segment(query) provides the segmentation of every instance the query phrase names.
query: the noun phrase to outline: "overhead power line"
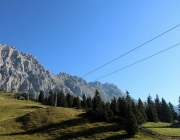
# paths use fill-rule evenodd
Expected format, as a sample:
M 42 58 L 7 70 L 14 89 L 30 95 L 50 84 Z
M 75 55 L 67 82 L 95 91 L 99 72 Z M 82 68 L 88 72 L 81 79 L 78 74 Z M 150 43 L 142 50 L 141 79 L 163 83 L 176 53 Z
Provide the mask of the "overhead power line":
M 110 73 L 95 80 L 96 81 L 103 78 L 118 72 L 132 66 L 146 60 L 159 54 L 171 49 L 179 45 L 180 45 L 180 43 L 177 44 L 172 46 L 161 51 L 154 54 L 143 59 L 131 64 L 120 69 Z
M 108 62 L 93 70 L 89 72 L 81 77 L 82 78 L 92 73 L 105 66 L 120 58 L 130 53 L 143 46 L 158 38 L 169 32 L 174 29 L 180 26 L 180 24 L 177 25 L 170 29 L 164 32 L 153 38 L 146 42 L 131 50 L 127 52 L 112 60 Z

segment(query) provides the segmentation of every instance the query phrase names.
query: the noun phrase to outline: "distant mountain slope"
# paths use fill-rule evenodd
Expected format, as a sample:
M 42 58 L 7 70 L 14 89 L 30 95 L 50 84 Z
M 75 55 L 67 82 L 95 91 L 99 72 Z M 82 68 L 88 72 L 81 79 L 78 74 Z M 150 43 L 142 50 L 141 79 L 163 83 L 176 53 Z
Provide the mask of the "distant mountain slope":
M 35 95 L 37 96 L 38 95 L 40 90 L 44 90 L 48 95 L 48 91 L 52 88 L 55 90 L 62 90 L 66 93 L 76 94 L 77 95 L 81 97 L 83 93 L 87 96 L 93 97 L 96 89 L 100 91 L 101 96 L 104 101 L 108 101 L 114 97 L 120 97 L 118 96 L 124 97 L 125 95 L 118 87 L 112 84 L 108 83 L 102 84 L 99 82 L 92 82 L 88 83 L 83 79 L 76 76 L 72 76 L 68 74 L 64 73 L 61 73 L 57 75 L 54 74 L 45 69 L 41 64 L 36 58 L 36 57 L 30 54 L 24 53 L 22 53 L 15 49 L 14 47 L 5 45 L 0 45 L 0 88 L 7 91 L 11 91 L 13 88 L 15 91 L 22 92 L 26 92 L 26 90 L 30 93 Z

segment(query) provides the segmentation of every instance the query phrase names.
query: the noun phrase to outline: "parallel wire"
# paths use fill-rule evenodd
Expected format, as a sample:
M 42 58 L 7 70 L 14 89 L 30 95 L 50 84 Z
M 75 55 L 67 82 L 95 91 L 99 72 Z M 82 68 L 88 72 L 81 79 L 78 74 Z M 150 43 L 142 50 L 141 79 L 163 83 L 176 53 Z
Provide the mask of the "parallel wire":
M 180 43 L 177 44 L 163 50 L 152 55 L 138 61 L 129 65 L 122 68 L 113 72 L 99 78 L 93 81 L 96 81 L 103 78 L 118 72 L 132 66 L 146 60 L 159 54 L 169 50 L 173 48 L 178 46 L 179 44 L 180 46 Z
M 105 66 L 120 58 L 130 53 L 143 46 L 158 38 L 169 32 L 174 29 L 180 26 L 180 24 L 177 25 L 172 28 L 168 30 L 153 38 L 148 41 L 133 49 L 127 52 L 112 60 L 97 68 L 93 70 L 82 76 L 80 77 L 82 78 L 92 73 Z

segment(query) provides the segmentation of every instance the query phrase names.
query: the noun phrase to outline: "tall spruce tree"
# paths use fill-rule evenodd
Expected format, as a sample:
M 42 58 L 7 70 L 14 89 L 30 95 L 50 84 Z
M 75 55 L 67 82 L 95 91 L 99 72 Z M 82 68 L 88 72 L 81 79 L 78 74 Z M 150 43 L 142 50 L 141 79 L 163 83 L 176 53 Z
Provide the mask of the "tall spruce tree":
M 68 92 L 66 96 L 67 104 L 68 107 L 73 107 L 73 95 L 72 95 L 69 93 Z
M 170 101 L 169 103 L 169 109 L 173 118 L 173 120 L 178 120 L 178 114 L 175 112 L 174 107 L 171 103 Z
M 164 99 L 162 97 L 161 109 L 163 118 L 162 116 L 161 121 L 163 122 L 172 122 L 172 115 L 170 111 L 169 107 Z
M 125 97 L 126 104 L 131 106 L 131 104 L 132 100 L 130 95 L 128 91 L 126 91 L 126 99 Z
M 45 91 L 41 90 L 39 95 L 38 102 L 39 102 L 43 103 L 44 101 L 44 92 Z
M 132 100 L 131 106 L 132 112 L 134 116 L 137 121 L 137 124 L 142 124 L 142 120 L 140 119 L 142 119 L 142 115 L 137 108 L 137 107 L 133 101 Z
M 65 96 L 63 92 L 64 91 L 60 91 L 57 95 L 57 106 L 63 107 L 67 107 L 67 101 Z
M 119 111 L 118 110 L 118 106 L 115 96 L 111 101 L 111 107 L 110 105 L 112 112 L 113 110 L 113 114 L 116 116 L 117 116 Z
M 87 105 L 88 108 L 92 108 L 92 101 L 91 97 L 89 97 L 86 99 Z
M 87 103 L 86 96 L 87 95 L 83 94 L 82 106 L 85 108 L 87 108 Z
M 55 97 L 53 91 L 50 91 L 49 94 L 47 102 L 48 105 L 53 106 L 55 105 Z
M 105 121 L 109 121 L 113 119 L 114 115 L 110 107 L 111 106 L 109 102 L 107 102 L 104 107 L 103 109 L 104 111 L 104 115 Z
M 96 89 L 94 97 L 92 102 L 93 108 L 94 111 L 97 107 L 98 109 L 98 105 L 101 103 L 101 99 L 99 91 Z
M 161 107 L 161 103 L 159 99 L 159 96 L 157 95 L 156 94 L 155 105 L 158 116 L 159 120 L 161 121 L 163 117 Z
M 125 124 L 125 130 L 128 135 L 135 135 L 138 131 L 138 126 L 136 118 L 134 115 L 130 104 L 128 104 L 127 108 L 127 112 Z
M 75 97 L 74 96 L 73 105 L 73 106 L 79 109 L 80 107 L 81 109 L 81 103 L 79 97 L 79 96 Z
M 93 110 L 94 115 L 93 113 L 93 115 L 95 119 L 99 121 L 103 121 L 105 117 L 104 116 L 104 109 L 103 108 L 105 105 L 103 101 L 101 101 L 96 105 L 98 105 L 96 109 Z
M 119 97 L 117 102 L 118 104 L 119 116 L 125 118 L 126 114 L 126 103 L 124 98 Z
M 140 113 L 141 113 L 139 117 L 139 119 L 140 119 L 142 123 L 146 123 L 148 119 L 147 118 L 146 111 L 145 113 L 145 108 L 143 104 L 143 103 L 139 97 L 138 101 L 138 105 L 137 108 Z
M 146 113 L 148 120 L 148 121 L 153 122 L 158 122 L 159 121 L 157 112 L 154 104 L 150 95 L 149 95 L 147 99 L 147 104 Z

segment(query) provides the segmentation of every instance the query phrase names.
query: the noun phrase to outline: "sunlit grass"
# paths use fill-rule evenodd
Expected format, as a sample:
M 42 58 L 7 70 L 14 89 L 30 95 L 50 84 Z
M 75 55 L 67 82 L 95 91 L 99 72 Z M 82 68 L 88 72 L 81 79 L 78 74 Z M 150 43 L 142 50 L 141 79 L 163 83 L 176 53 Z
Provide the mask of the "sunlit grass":
M 153 131 L 163 135 L 166 136 L 180 136 L 180 128 L 176 127 L 178 128 L 172 126 L 171 123 L 167 123 L 159 122 L 157 123 L 149 122 L 143 125 L 143 126 Z
M 171 123 L 160 122 L 154 123 L 156 122 L 149 122 L 143 125 L 144 126 L 150 128 L 159 128 L 162 127 L 160 128 L 165 127 L 170 127 L 171 125 Z
M 82 109 L 65 108 L 57 107 L 58 108 L 53 107 L 45 106 L 39 103 L 31 101 L 21 100 L 15 100 L 13 93 L 4 93 L 0 92 L 0 105 L 1 103 L 0 110 L 0 139 L 5 140 L 20 140 L 18 139 L 25 140 L 37 140 L 52 139 L 56 140 L 61 139 L 79 139 L 83 140 L 90 139 L 88 140 L 95 139 L 104 139 L 108 140 L 121 139 L 146 140 L 152 140 L 157 139 L 150 136 L 141 132 L 136 135 L 132 137 L 128 137 L 123 129 L 122 125 L 117 123 L 96 122 L 91 119 L 86 117 L 85 111 Z M 149 123 L 145 125 L 150 125 Z

